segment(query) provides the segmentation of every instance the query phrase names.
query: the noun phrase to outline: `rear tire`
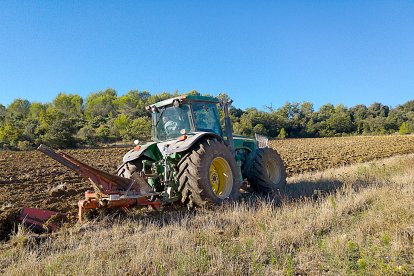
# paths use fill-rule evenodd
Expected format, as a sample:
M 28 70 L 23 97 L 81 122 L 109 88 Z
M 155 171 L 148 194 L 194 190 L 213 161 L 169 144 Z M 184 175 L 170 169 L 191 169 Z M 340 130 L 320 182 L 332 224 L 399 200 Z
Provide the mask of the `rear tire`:
M 141 170 L 142 166 L 141 164 L 141 168 L 138 168 L 137 165 L 134 164 L 130 162 L 126 162 L 119 167 L 117 171 L 117 175 L 126 178 L 131 178 L 132 174 L 140 170 Z
M 130 178 L 133 174 L 137 172 L 141 172 L 143 168 L 143 161 L 146 160 L 151 161 L 150 159 L 144 156 L 142 156 L 137 159 L 123 163 L 118 167 L 117 171 L 117 175 L 126 178 Z M 145 173 L 151 173 L 151 170 L 147 167 L 145 171 Z
M 268 194 L 269 193 L 275 192 L 278 190 L 283 190 L 286 185 L 286 174 L 285 167 L 281 158 L 279 154 L 274 150 L 270 148 L 259 148 L 254 151 L 250 153 L 247 157 L 245 165 L 243 172 L 243 176 L 248 180 L 252 188 L 257 192 Z
M 193 147 L 189 153 L 178 163 L 178 170 L 179 190 L 182 197 L 182 203 L 186 203 L 189 208 L 196 206 L 204 206 L 210 204 L 219 204 L 226 200 L 237 200 L 240 195 L 240 174 L 234 157 L 226 145 L 222 141 L 214 140 L 206 140 Z

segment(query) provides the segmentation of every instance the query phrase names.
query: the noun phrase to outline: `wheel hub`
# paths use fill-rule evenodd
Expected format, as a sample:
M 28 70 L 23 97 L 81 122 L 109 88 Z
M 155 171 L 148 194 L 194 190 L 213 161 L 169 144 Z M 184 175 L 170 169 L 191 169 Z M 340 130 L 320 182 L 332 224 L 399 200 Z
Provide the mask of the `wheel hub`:
M 220 184 L 218 175 L 216 170 L 215 169 L 214 167 L 213 169 L 210 173 L 210 182 L 213 190 L 217 195 L 218 189 L 219 191 L 219 186 Z

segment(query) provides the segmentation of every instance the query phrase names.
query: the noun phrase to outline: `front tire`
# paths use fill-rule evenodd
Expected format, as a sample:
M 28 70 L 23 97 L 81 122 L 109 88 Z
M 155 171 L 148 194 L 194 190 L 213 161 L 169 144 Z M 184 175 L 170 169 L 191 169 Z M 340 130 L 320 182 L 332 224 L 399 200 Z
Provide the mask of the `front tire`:
M 210 204 L 219 204 L 226 200 L 237 200 L 240 195 L 240 184 L 241 184 L 239 171 L 234 157 L 226 145 L 222 141 L 214 140 L 206 140 L 193 147 L 189 153 L 179 162 L 178 169 L 179 191 L 181 192 L 182 202 L 186 204 L 191 208 L 195 206 L 204 206 Z
M 285 167 L 281 158 L 279 154 L 274 150 L 270 148 L 259 148 L 247 155 L 246 164 L 243 173 L 243 175 L 249 182 L 252 188 L 257 192 L 268 194 L 274 192 L 278 190 L 283 190 L 286 185 L 286 174 Z

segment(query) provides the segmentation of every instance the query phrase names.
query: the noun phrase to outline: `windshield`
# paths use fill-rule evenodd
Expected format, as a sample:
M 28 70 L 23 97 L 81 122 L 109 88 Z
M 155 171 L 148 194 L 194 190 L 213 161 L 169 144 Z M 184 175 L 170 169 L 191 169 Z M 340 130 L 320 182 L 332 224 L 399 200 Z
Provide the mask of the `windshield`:
M 160 111 L 160 113 L 153 113 L 155 125 L 155 129 L 154 138 L 158 140 L 163 140 L 175 138 L 179 137 L 181 135 L 180 130 L 185 129 L 187 133 L 190 132 L 190 125 L 189 121 L 190 111 L 188 105 L 183 105 L 180 107 L 173 107 L 175 106 L 168 107 Z

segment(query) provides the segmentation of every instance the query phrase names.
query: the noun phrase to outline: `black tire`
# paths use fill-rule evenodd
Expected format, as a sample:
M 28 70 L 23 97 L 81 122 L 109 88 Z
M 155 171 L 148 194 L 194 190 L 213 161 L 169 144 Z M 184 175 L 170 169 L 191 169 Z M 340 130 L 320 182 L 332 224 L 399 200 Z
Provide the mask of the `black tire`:
M 127 163 L 124 163 L 119 167 L 117 171 L 117 175 L 126 178 L 131 178 L 131 175 L 137 171 L 141 170 L 137 167 L 137 165 L 130 162 L 125 162 Z M 142 164 L 141 167 L 142 169 Z
M 157 189 L 157 187 L 150 187 L 146 181 L 142 178 L 141 174 L 143 165 L 142 161 L 145 160 L 149 160 L 145 158 L 140 158 L 138 159 L 124 163 L 117 169 L 117 175 L 125 178 L 132 179 L 136 180 L 136 184 L 134 184 L 138 186 L 132 186 L 136 189 L 136 193 L 138 190 L 140 194 L 150 193 L 155 192 L 153 191 Z M 148 170 L 146 173 L 150 173 Z
M 257 192 L 268 194 L 274 192 L 278 190 L 283 190 L 286 185 L 286 174 L 285 167 L 281 158 L 279 154 L 274 150 L 270 148 L 258 148 L 249 154 L 247 157 L 243 172 L 243 176 L 248 180 L 252 188 Z
M 225 200 L 237 200 L 240 195 L 240 174 L 234 157 L 226 145 L 221 141 L 214 139 L 210 140 L 204 140 L 195 145 L 191 150 L 178 164 L 178 169 L 179 191 L 182 197 L 182 203 L 186 204 L 190 208 L 197 206 L 203 206 L 213 204 L 220 204 Z M 224 170 L 220 170 L 221 166 Z
M 126 178 L 131 178 L 131 177 L 134 173 L 142 171 L 143 165 L 142 161 L 145 160 L 149 160 L 149 159 L 145 157 L 141 157 L 139 158 L 122 164 L 118 167 L 117 171 L 117 175 Z M 146 173 L 151 173 L 148 169 L 147 167 L 146 169 Z

